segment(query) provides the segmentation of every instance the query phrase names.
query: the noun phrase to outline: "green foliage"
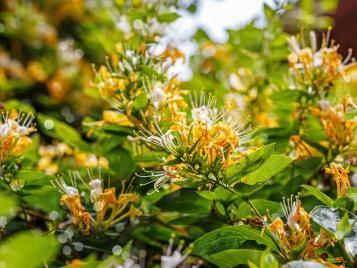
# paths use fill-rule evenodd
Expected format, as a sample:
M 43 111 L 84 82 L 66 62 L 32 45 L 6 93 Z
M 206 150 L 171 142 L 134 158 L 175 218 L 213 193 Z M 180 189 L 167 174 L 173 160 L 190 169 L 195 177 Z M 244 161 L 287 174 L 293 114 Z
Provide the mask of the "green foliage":
M 4 242 L 0 247 L 0 258 L 2 263 L 7 267 L 13 268 L 20 267 L 28 267 L 35 268 L 44 265 L 53 259 L 57 252 L 59 246 L 57 241 L 55 237 L 51 236 L 44 236 L 40 234 L 28 232 L 24 232 L 15 235 Z M 21 254 L 21 257 L 18 255 Z
M 277 252 L 279 251 L 273 239 L 266 234 L 261 235 L 261 231 L 248 226 L 231 226 L 221 228 L 204 235 L 195 241 L 193 249 L 191 254 L 202 256 L 209 256 L 225 250 L 238 249 L 244 242 L 249 241 L 255 241 L 257 244 L 264 245 Z
M 303 187 L 305 189 L 316 198 L 324 204 L 328 206 L 333 206 L 334 202 L 331 198 L 319 190 L 312 186 L 306 185 L 301 185 L 301 187 Z
M 188 37 L 175 32 L 183 16 L 192 15 L 194 20 L 201 7 L 200 1 L 175 1 L 118 0 L 100 1 L 69 0 L 65 1 L 6 1 L 0 4 L 0 84 L 2 117 L 0 125 L 0 267 L 199 267 L 245 267 L 256 268 L 341 266 L 354 268 L 357 263 L 357 192 L 355 186 L 356 160 L 356 64 L 343 57 L 336 43 L 309 31 L 325 29 L 332 24 L 330 16 L 339 2 L 334 0 L 311 1 L 305 0 L 263 6 L 264 26 L 256 18 L 239 27 L 227 29 L 227 40 L 219 43 L 212 40 L 208 31 L 200 26 Z M 180 65 L 190 68 L 191 76 L 188 81 L 181 81 Z

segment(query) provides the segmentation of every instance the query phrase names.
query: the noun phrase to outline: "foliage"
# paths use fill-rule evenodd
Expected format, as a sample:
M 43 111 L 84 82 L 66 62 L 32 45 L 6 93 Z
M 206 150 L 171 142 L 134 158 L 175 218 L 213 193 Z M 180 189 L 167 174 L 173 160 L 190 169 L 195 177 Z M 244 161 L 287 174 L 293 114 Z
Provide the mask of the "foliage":
M 356 63 L 351 59 L 352 51 L 344 59 L 328 29 L 319 39 L 315 32 L 287 33 L 285 25 L 295 10 L 300 12 L 293 25 L 310 29 L 322 28 L 331 21 L 324 15 L 316 14 L 309 1 L 272 7 L 264 5 L 265 26 L 258 27 L 255 20 L 238 29 L 229 29 L 226 43 L 214 43 L 201 28 L 190 39 L 198 48 L 190 59 L 183 50 L 179 40 L 169 38 L 173 26 L 185 12 L 196 12 L 198 3 L 185 4 L 180 1 L 35 1 L 6 1 L 0 4 L 0 90 L 2 115 L 0 129 L 0 266 L 14 267 L 209 267 L 353 267 L 357 264 L 356 237 L 357 233 L 356 150 Z M 193 78 L 183 82 L 175 68 L 181 64 L 190 66 Z M 336 1 L 319 1 L 322 10 L 332 11 Z

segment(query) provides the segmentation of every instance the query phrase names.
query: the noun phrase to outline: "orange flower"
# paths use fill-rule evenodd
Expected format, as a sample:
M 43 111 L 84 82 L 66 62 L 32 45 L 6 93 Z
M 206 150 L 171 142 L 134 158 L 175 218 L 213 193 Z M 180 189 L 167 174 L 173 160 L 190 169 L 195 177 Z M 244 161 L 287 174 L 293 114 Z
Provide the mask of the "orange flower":
M 312 234 L 310 222 L 309 223 L 310 216 L 301 206 L 301 201 L 297 195 L 294 202 L 292 198 L 287 200 L 283 199 L 282 205 L 282 209 L 287 220 L 285 225 L 282 220 L 278 218 L 271 224 L 268 227 L 271 232 L 277 235 L 281 244 L 288 250 L 290 250 L 303 244 L 310 236 Z
M 169 58 L 171 59 L 174 64 L 178 59 L 182 59 L 185 60 L 185 54 L 176 48 L 168 48 L 161 54 L 161 58 L 164 60 L 168 59 Z
M 81 202 L 79 194 L 66 194 L 61 196 L 61 203 L 66 205 L 67 207 L 70 211 L 72 218 L 73 225 L 74 224 L 79 224 L 81 230 L 83 230 L 87 234 L 90 230 L 90 215 L 82 205 Z
M 349 188 L 351 187 L 350 184 L 348 176 L 349 170 L 347 167 L 346 169 L 340 164 L 338 164 L 332 163 L 329 168 L 327 167 L 326 166 L 325 170 L 327 174 L 331 174 L 336 183 L 337 187 L 337 197 L 341 197 L 345 196 L 348 191 Z

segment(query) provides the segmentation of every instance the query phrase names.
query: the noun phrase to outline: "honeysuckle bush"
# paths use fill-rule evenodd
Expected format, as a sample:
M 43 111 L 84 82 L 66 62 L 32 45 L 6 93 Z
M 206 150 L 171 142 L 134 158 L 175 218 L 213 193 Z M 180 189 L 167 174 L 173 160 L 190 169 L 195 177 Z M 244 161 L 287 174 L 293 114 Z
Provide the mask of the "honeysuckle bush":
M 356 67 L 352 51 L 340 52 L 328 29 L 319 34 L 312 30 L 323 17 L 300 24 L 305 27 L 298 35 L 283 31 L 284 16 L 289 17 L 290 5 L 264 8 L 266 25 L 258 28 L 254 21 L 239 30 L 229 30 L 226 43 L 214 43 L 202 30 L 198 30 L 191 41 L 197 44 L 197 51 L 190 59 L 181 48 L 181 43 L 166 37 L 182 11 L 195 12 L 196 2 L 189 5 L 174 1 L 28 1 L 5 1 L 1 6 L 0 82 L 2 111 L 0 130 L 0 265 L 6 267 L 309 267 L 354 267 L 357 263 L 357 192 L 355 187 L 356 155 Z M 183 82 L 174 67 L 187 62 L 192 70 L 192 79 Z

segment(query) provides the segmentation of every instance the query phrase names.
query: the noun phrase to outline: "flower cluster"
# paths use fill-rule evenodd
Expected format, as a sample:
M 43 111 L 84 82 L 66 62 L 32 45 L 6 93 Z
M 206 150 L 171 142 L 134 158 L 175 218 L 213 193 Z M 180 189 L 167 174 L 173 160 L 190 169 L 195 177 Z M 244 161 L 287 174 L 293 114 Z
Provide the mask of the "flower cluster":
M 268 228 L 279 241 L 279 245 L 287 255 L 288 258 L 296 258 L 307 260 L 314 260 L 326 265 L 329 267 L 340 267 L 328 262 L 320 250 L 334 245 L 334 238 L 330 236 L 327 232 L 321 229 L 319 234 L 316 236 L 312 229 L 310 222 L 311 216 L 304 209 L 301 204 L 301 201 L 297 195 L 294 201 L 292 196 L 290 199 L 283 199 L 281 206 L 286 219 L 286 223 L 283 222 L 280 217 L 276 218 L 272 223 L 268 225 Z M 341 257 L 335 260 L 337 261 L 341 261 Z
M 163 171 L 156 172 L 152 172 L 151 176 L 155 178 L 155 191 L 167 181 L 176 182 L 192 179 L 198 182 L 209 183 L 213 184 L 223 182 L 224 176 L 222 172 L 242 157 L 244 153 L 239 151 L 239 145 L 245 144 L 251 133 L 250 128 L 246 119 L 242 119 L 240 112 L 236 111 L 232 115 L 224 111 L 219 111 L 214 107 L 215 102 L 215 98 L 209 98 L 206 103 L 205 95 L 201 95 L 199 99 L 192 102 L 192 111 L 190 116 L 183 112 L 179 113 L 176 121 L 165 131 L 160 128 L 159 123 L 155 123 L 155 134 L 146 130 L 141 132 L 141 137 L 147 144 L 155 146 L 165 150 L 170 155 L 164 159 L 163 167 Z M 143 177 L 149 177 L 149 175 Z
M 95 154 L 82 152 L 77 149 L 73 149 L 63 142 L 59 142 L 59 143 L 47 145 L 41 145 L 38 151 L 40 158 L 37 164 L 38 169 L 45 172 L 46 174 L 53 175 L 57 174 L 60 170 L 61 163 L 67 160 L 73 160 L 69 162 L 74 162 L 75 166 L 79 167 L 92 168 L 108 168 L 109 164 L 107 159 L 102 156 L 96 156 Z
M 105 66 L 101 66 L 97 72 L 96 70 L 97 84 L 100 92 L 103 98 L 109 101 L 111 105 L 117 108 L 121 112 L 115 114 L 106 112 L 103 116 L 106 123 L 112 122 L 130 126 L 132 125 L 138 128 L 149 125 L 150 118 L 165 117 L 170 119 L 176 115 L 179 107 L 185 107 L 186 103 L 183 97 L 187 92 L 178 88 L 178 82 L 175 78 L 167 79 L 162 79 L 166 70 L 177 57 L 178 52 L 173 54 L 165 51 L 160 55 L 164 62 L 159 58 L 156 57 L 144 46 L 137 51 L 126 49 L 120 47 L 118 56 L 113 56 L 111 62 Z M 166 60 L 171 58 L 171 61 Z
M 323 38 L 321 48 L 317 48 L 317 39 L 314 32 L 310 32 L 310 46 L 302 47 L 301 46 L 294 35 L 288 41 L 292 53 L 288 57 L 288 61 L 292 72 L 298 84 L 308 87 L 310 93 L 317 94 L 324 94 L 338 78 L 344 77 L 344 69 L 349 68 L 348 64 L 352 55 L 352 50 L 349 51 L 349 55 L 343 60 L 342 56 L 338 51 L 339 46 L 335 44 L 334 40 L 330 41 L 330 30 Z M 304 44 L 305 40 L 300 43 Z
M 89 180 L 87 183 L 78 172 L 69 173 L 70 184 L 66 183 L 63 177 L 60 177 L 53 181 L 53 185 L 61 192 L 61 203 L 65 205 L 71 213 L 72 223 L 79 226 L 80 230 L 88 234 L 92 228 L 93 229 L 98 231 L 105 230 L 122 221 L 129 218 L 131 222 L 137 217 L 141 215 L 141 211 L 134 206 L 133 204 L 138 201 L 138 196 L 132 193 L 126 192 L 123 185 L 121 193 L 117 196 L 115 188 L 104 188 L 103 181 L 100 174 L 100 169 L 97 176 L 94 176 L 90 170 L 88 170 Z M 87 190 L 81 191 L 79 187 L 79 182 Z M 84 204 L 82 204 L 81 196 L 84 196 Z M 87 210 L 87 208 L 91 203 L 91 208 Z M 90 197 L 85 197 L 87 193 Z
M 32 123 L 34 118 L 32 114 L 19 113 L 15 111 L 11 111 L 2 114 L 2 121 L 0 125 L 0 164 L 2 165 L 8 156 L 12 155 L 16 156 L 20 156 L 31 143 L 31 139 L 28 135 L 35 131 L 35 129 Z
M 341 103 L 337 103 L 335 106 L 331 106 L 328 101 L 320 101 L 320 107 L 311 109 L 314 116 L 320 119 L 322 125 L 327 137 L 329 141 L 332 146 L 340 146 L 344 147 L 349 145 L 353 143 L 356 136 L 357 122 L 356 118 L 346 119 L 346 112 L 351 108 L 356 110 L 356 106 L 353 102 L 351 97 L 346 97 Z

